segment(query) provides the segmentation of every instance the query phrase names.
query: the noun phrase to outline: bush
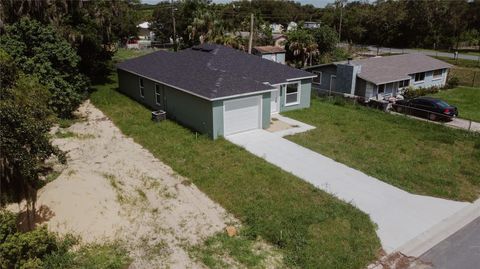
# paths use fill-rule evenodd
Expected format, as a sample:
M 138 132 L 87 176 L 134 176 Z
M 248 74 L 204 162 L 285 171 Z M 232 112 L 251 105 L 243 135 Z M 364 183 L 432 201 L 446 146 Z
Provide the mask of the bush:
M 69 117 L 87 95 L 88 91 L 88 80 L 84 75 L 80 74 L 78 66 L 80 61 L 80 57 L 76 53 L 75 49 L 61 36 L 50 26 L 45 26 L 34 20 L 24 18 L 14 24 L 5 26 L 5 33 L 0 36 L 0 45 L 13 59 L 17 67 L 25 73 L 37 76 L 40 83 L 46 86 L 52 95 L 49 101 L 50 108 L 58 115 L 62 117 Z
M 459 78 L 455 76 L 453 76 L 449 78 L 445 87 L 445 89 L 450 89 L 454 88 L 458 86 L 460 82 Z
M 409 99 L 436 93 L 440 90 L 440 88 L 435 86 L 427 88 L 420 88 L 416 89 L 410 86 L 404 91 L 403 96 L 408 99 Z
M 45 226 L 40 227 L 28 232 L 20 232 L 17 228 L 16 223 L 17 215 L 1 209 L 0 214 L 0 268 L 50 268 L 54 269 L 59 268 L 103 268 L 108 269 L 125 268 L 131 261 L 123 247 L 117 244 L 104 244 L 102 245 L 94 244 L 82 246 L 77 250 L 73 252 L 72 247 L 78 245 L 79 240 L 71 235 L 67 235 L 63 238 L 59 238 L 55 233 L 49 232 Z

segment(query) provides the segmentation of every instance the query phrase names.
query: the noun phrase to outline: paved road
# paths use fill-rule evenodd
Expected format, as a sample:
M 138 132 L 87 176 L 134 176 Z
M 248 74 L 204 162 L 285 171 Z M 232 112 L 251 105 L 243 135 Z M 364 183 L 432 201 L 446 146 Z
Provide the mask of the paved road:
M 399 49 L 382 47 L 379 50 L 380 53 L 420 53 L 431 56 L 435 56 L 448 57 L 454 59 L 454 54 L 452 53 L 444 52 L 429 50 L 404 49 Z M 469 60 L 480 61 L 480 56 L 463 54 L 458 54 L 458 58 L 463 59 Z M 371 51 L 375 53 L 377 52 L 377 47 L 371 46 L 367 46 L 367 48 Z
M 480 268 L 480 218 L 477 218 L 469 224 L 446 239 L 441 242 L 421 256 L 420 260 L 427 263 L 432 263 L 434 269 L 467 269 Z
M 365 213 L 369 214 L 371 218 L 378 226 L 377 233 L 382 243 L 383 248 L 389 253 L 402 246 L 410 240 L 416 237 L 470 204 L 465 202 L 459 202 L 419 195 L 409 193 L 324 156 L 274 134 L 264 130 L 255 130 L 232 135 L 225 138 L 286 171 L 291 173 L 321 189 L 328 192 L 345 201 L 350 202 Z

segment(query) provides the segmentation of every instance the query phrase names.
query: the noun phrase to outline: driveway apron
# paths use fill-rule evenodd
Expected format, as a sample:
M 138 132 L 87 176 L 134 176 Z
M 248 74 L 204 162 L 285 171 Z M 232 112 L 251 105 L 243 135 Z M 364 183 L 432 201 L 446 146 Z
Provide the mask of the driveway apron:
M 370 215 L 372 221 L 378 225 L 377 233 L 382 243 L 383 249 L 389 253 L 397 249 L 406 243 L 470 204 L 466 202 L 459 202 L 419 195 L 412 194 L 349 167 L 267 131 L 263 130 L 254 130 L 228 136 L 226 139 L 288 172 L 341 199 L 352 204 L 364 212 Z

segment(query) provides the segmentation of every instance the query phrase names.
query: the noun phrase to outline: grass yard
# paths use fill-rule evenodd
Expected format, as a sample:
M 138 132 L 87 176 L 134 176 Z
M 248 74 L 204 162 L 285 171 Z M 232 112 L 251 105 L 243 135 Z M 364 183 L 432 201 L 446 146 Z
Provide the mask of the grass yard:
M 480 122 L 480 88 L 466 87 L 458 87 L 458 88 L 447 90 L 443 90 L 432 96 L 440 98 L 446 101 L 450 104 L 457 106 L 459 110 L 459 117 L 469 119 L 475 121 Z
M 241 234 L 252 239 L 260 237 L 282 250 L 285 265 L 300 268 L 362 268 L 374 259 L 381 246 L 375 232 L 375 226 L 370 220 L 368 216 L 352 206 L 324 192 L 236 146 L 222 139 L 213 141 L 203 136 L 198 136 L 170 120 L 157 124 L 150 121 L 150 110 L 116 91 L 116 76 L 111 76 L 111 83 L 96 86 L 96 90 L 91 96 L 91 102 L 100 109 L 128 136 L 147 149 L 156 157 L 171 167 L 178 173 L 188 178 L 205 193 L 242 221 L 245 227 Z
M 118 48 L 117 51 L 112 59 L 116 62 L 122 61 L 126 59 L 137 57 L 156 51 L 155 49 L 140 49 L 142 50 L 134 49 Z
M 480 135 L 412 119 L 402 116 L 392 115 L 376 110 L 347 103 L 342 98 L 335 101 L 327 101 L 313 97 L 310 109 L 300 110 L 284 113 L 285 115 L 318 127 L 310 132 L 287 137 L 292 141 L 391 184 L 414 193 L 451 199 L 472 201 L 478 198 L 480 193 Z

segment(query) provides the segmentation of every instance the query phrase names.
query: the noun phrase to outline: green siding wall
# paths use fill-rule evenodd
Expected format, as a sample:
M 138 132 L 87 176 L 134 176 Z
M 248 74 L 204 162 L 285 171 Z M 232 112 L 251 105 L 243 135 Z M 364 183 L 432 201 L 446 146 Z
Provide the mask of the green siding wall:
M 214 139 L 215 139 L 224 135 L 224 101 L 236 99 L 240 99 L 248 96 L 241 96 L 243 97 L 232 98 L 216 101 L 213 102 L 212 110 L 213 112 L 213 135 Z M 267 92 L 262 94 L 262 128 L 267 129 L 270 125 L 270 106 L 271 102 L 270 101 L 271 93 Z M 254 95 L 249 95 L 248 97 L 256 96 Z
M 293 110 L 297 109 L 306 108 L 310 107 L 311 89 L 311 79 L 304 79 L 306 80 L 301 80 L 301 85 L 300 100 L 299 104 L 290 106 L 285 106 L 285 91 L 286 87 L 283 85 L 280 91 L 280 112 Z
M 216 101 L 209 101 L 184 92 L 155 82 L 143 77 L 144 85 L 144 98 L 140 97 L 139 80 L 139 76 L 122 70 L 118 70 L 119 86 L 119 90 L 125 94 L 143 104 L 153 110 L 161 109 L 167 111 L 167 117 L 195 131 L 205 134 L 214 139 L 223 136 L 224 126 L 224 117 L 223 112 L 224 101 L 243 97 L 239 97 Z M 280 95 L 280 112 L 297 109 L 310 107 L 311 79 L 301 81 L 300 103 L 297 105 L 285 107 L 285 89 L 283 86 Z M 269 128 L 271 121 L 271 92 L 261 93 L 262 99 L 262 128 L 266 129 Z M 156 104 L 155 99 L 155 84 L 160 85 L 162 101 L 160 105 Z
M 160 84 L 145 78 L 144 79 L 144 98 L 140 98 L 139 81 L 139 76 L 122 70 L 118 70 L 119 84 L 119 90 L 122 92 L 153 110 L 161 109 L 167 111 L 167 117 L 195 131 L 206 134 L 212 138 L 216 138 L 213 131 L 213 119 L 212 102 L 181 91 L 161 84 L 162 102 L 161 107 L 155 103 L 155 84 Z
M 262 94 L 262 128 L 265 129 L 269 128 L 271 119 L 271 92 L 267 92 Z

